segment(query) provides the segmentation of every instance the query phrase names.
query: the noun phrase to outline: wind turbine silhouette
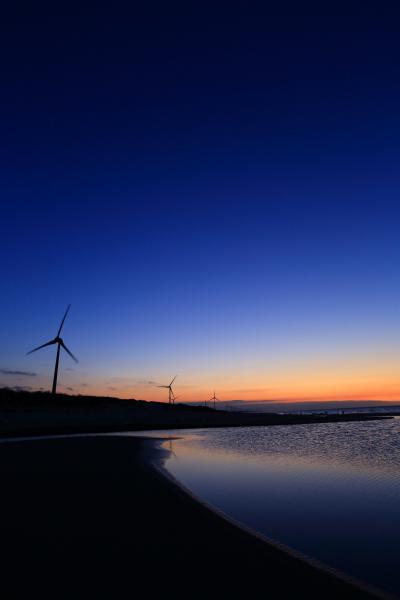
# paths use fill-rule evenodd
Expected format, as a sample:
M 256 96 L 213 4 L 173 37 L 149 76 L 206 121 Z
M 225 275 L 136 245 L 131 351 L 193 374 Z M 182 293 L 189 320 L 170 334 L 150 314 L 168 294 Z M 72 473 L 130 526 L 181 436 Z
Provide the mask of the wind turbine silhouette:
M 40 349 L 50 345 L 57 344 L 57 350 L 55 366 L 53 381 L 52 390 L 52 394 L 56 394 L 58 370 L 59 364 L 60 350 L 61 346 L 71 357 L 78 364 L 78 360 L 66 346 L 63 340 L 60 336 L 63 326 L 71 305 L 68 305 L 65 313 L 57 333 L 56 337 L 48 342 L 28 352 L 27 355 L 35 352 Z
M 156 386 L 160 388 L 164 388 L 168 389 L 168 396 L 169 404 L 174 404 L 174 402 L 176 398 L 173 391 L 172 386 L 177 376 L 177 374 L 172 380 L 169 385 L 162 385 Z
M 216 406 L 216 402 L 218 399 L 217 397 L 216 399 L 215 392 L 214 390 L 214 394 L 213 396 L 210 400 L 210 402 L 213 402 L 213 407 L 215 410 Z

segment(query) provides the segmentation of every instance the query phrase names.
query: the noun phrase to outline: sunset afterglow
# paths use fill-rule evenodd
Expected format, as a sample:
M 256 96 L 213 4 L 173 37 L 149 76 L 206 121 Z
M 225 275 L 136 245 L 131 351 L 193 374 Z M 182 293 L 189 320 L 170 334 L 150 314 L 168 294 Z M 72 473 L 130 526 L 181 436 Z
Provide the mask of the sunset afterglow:
M 178 374 L 175 391 L 181 401 L 202 400 L 216 391 L 221 400 L 372 399 L 400 400 L 399 188 L 397 150 L 398 111 L 395 56 L 360 27 L 340 32 L 338 45 L 329 25 L 307 26 L 307 39 L 276 17 L 268 35 L 251 21 L 252 34 L 244 45 L 207 21 L 207 57 L 199 52 L 205 38 L 187 33 L 184 53 L 164 39 L 164 30 L 151 36 L 123 29 L 98 73 L 91 70 L 99 55 L 86 52 L 100 41 L 78 36 L 76 54 L 54 38 L 46 78 L 40 79 L 33 68 L 26 69 L 23 90 L 19 78 L 10 76 L 3 98 L 7 120 L 2 142 L 11 146 L 4 154 L 2 233 L 3 252 L 0 369 L 0 385 L 29 389 L 50 389 L 56 350 L 52 347 L 27 357 L 25 352 L 54 336 L 67 304 L 72 305 L 63 333 L 68 346 L 79 359 L 77 366 L 65 352 L 61 357 L 58 391 L 165 400 L 165 390 L 156 387 Z M 20 111 L 14 99 L 24 97 L 28 88 L 31 101 Z M 126 56 L 140 56 L 143 62 L 125 67 Z M 43 60 L 38 48 L 20 56 Z M 166 80 L 175 92 L 159 96 Z M 36 27 L 30 27 L 23 36 L 28 41 Z

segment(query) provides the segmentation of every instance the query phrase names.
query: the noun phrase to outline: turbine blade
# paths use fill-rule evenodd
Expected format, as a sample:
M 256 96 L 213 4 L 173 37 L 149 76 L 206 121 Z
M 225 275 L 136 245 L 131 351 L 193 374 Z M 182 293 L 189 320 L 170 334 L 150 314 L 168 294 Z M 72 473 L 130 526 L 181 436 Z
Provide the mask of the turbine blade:
M 57 341 L 53 340 L 41 345 L 26 353 L 28 355 L 37 351 L 38 350 L 47 346 L 55 344 L 56 342 Z
M 170 386 L 163 385 L 159 385 L 156 387 L 163 388 L 169 389 Z
M 177 377 L 177 375 L 175 375 L 175 376 L 171 382 L 170 385 L 171 387 Z
M 68 306 L 65 313 L 60 325 L 57 335 L 58 338 L 60 334 L 65 320 L 68 313 L 70 309 L 71 305 L 68 305 Z
M 76 363 L 80 362 L 78 360 L 66 346 L 63 341 L 62 343 L 61 341 L 61 345 L 64 349 Z

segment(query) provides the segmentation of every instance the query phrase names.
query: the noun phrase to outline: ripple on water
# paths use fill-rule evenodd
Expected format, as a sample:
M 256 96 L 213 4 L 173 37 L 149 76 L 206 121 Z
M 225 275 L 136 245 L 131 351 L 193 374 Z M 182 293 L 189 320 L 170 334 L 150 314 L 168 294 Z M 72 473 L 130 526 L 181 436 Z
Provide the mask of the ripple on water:
M 352 575 L 400 595 L 400 584 L 398 580 L 398 540 L 400 536 L 400 418 L 390 420 L 344 423 L 311 424 L 283 426 L 202 430 L 180 434 L 182 438 L 171 442 L 174 453 L 167 462 L 167 469 L 202 498 L 245 524 L 298 550 Z

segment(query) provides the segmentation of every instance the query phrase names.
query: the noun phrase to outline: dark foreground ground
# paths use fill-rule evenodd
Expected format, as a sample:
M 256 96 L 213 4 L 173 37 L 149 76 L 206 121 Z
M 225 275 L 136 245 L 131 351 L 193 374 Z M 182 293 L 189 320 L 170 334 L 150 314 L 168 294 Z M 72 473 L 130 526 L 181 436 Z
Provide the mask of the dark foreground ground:
M 25 598 L 111 599 L 130 598 L 212 599 L 251 598 L 299 598 L 310 599 L 367 598 L 372 596 L 273 547 L 239 529 L 198 503 L 154 468 L 151 461 L 159 461 L 163 452 L 155 447 L 154 441 L 123 437 L 100 436 L 24 442 L 4 442 L 0 444 L 1 486 L 1 572 L 0 591 L 4 599 Z

